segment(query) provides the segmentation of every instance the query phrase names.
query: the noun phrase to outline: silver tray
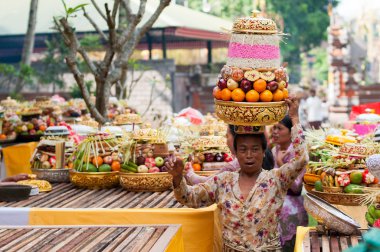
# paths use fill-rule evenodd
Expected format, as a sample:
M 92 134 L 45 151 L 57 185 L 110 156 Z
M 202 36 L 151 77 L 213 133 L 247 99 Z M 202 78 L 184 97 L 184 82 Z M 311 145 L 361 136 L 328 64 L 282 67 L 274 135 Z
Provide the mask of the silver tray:
M 48 181 L 52 183 L 68 183 L 70 182 L 69 173 L 69 169 L 65 168 L 63 169 L 32 169 L 32 173 L 35 174 L 36 174 L 38 180 L 39 179 Z

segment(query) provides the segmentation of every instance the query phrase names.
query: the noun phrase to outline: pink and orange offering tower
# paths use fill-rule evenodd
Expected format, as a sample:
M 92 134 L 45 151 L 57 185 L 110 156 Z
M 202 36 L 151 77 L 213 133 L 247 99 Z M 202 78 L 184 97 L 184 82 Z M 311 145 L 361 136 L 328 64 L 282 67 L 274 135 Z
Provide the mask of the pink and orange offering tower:
M 259 11 L 253 11 L 252 16 L 235 19 L 230 40 L 226 65 L 221 70 L 215 87 L 213 91 L 213 95 L 215 99 L 215 108 L 217 116 L 229 124 L 240 126 L 240 131 L 247 131 L 262 132 L 264 126 L 273 124 L 283 119 L 287 111 L 287 107 L 284 101 L 288 96 L 288 77 L 286 68 L 280 64 L 280 45 L 281 35 L 277 28 L 276 23 L 270 19 L 259 17 Z M 235 129 L 239 132 L 239 126 Z

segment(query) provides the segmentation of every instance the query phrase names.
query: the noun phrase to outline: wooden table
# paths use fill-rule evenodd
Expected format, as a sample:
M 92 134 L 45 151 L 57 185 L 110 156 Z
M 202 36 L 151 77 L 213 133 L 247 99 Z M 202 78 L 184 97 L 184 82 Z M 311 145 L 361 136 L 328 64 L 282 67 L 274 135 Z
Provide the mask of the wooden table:
M 301 251 L 308 252 L 339 252 L 343 251 L 349 247 L 355 246 L 362 240 L 362 236 L 367 230 L 361 230 L 362 235 L 350 235 L 352 236 L 341 235 L 333 232 L 325 235 L 320 234 L 315 230 L 311 230 L 307 232 L 303 240 L 303 250 Z
M 137 225 L 133 226 L 97 226 L 67 227 L 61 226 L 39 227 L 32 227 L 28 226 L 20 227 L 0 227 L 0 251 L 58 251 L 62 252 L 69 251 L 101 251 L 105 252 L 112 251 L 141 251 L 146 252 L 150 251 L 155 252 L 168 250 L 175 251 L 183 251 L 183 246 L 181 249 L 180 239 L 178 245 L 174 246 L 170 242 L 174 239 L 180 228 L 180 225 L 166 225 L 158 226 Z
M 51 208 L 106 208 L 110 209 L 117 208 L 183 208 L 184 206 L 177 202 L 174 197 L 172 191 L 156 192 L 129 192 L 121 188 L 94 190 L 80 189 L 75 187 L 69 183 L 63 183 L 59 184 L 53 184 L 53 190 L 50 192 L 42 192 L 36 196 L 31 196 L 29 199 L 17 202 L 0 202 L 0 207 L 28 207 Z
M 34 226 L 59 225 L 136 225 L 140 224 L 149 225 L 157 225 L 178 224 L 182 225 L 185 251 L 196 251 L 201 252 L 220 251 L 221 234 L 218 209 L 215 205 L 205 208 L 198 209 L 186 208 L 175 200 L 172 191 L 156 192 L 129 192 L 121 188 L 98 190 L 79 189 L 68 183 L 53 184 L 53 190 L 49 192 L 30 197 L 29 199 L 17 202 L 0 202 L 0 225 L 30 225 Z

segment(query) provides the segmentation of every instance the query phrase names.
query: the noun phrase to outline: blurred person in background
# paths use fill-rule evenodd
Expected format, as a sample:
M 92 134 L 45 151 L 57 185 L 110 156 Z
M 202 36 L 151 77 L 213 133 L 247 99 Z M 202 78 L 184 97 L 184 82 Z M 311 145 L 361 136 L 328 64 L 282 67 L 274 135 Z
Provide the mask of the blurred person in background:
M 316 90 L 312 89 L 311 91 L 310 89 L 310 95 L 307 99 L 306 101 L 307 115 L 307 120 L 310 127 L 314 129 L 319 129 L 321 128 L 322 120 L 322 103 L 320 99 L 316 94 Z

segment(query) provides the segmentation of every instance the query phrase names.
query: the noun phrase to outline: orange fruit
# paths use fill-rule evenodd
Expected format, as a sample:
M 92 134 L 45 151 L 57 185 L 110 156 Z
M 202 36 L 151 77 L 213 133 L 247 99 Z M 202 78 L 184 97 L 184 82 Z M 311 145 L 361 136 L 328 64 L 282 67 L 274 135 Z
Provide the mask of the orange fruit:
M 95 156 L 92 160 L 92 164 L 96 166 L 97 167 L 98 167 L 103 164 L 103 160 L 102 157 L 98 156 L 96 158 Z
M 232 91 L 231 96 L 232 100 L 236 102 L 240 102 L 244 101 L 245 97 L 245 95 L 244 91 L 240 88 L 237 88 Z
M 39 130 L 44 131 L 45 131 L 47 127 L 44 125 L 40 125 L 39 128 Z
M 259 100 L 259 93 L 255 90 L 251 90 L 247 92 L 246 95 L 246 101 L 249 102 L 258 102 Z
M 266 90 L 261 93 L 260 94 L 260 101 L 265 102 L 271 102 L 273 99 L 273 95 L 271 91 L 267 90 Z
M 4 134 L 0 134 L 0 139 L 2 140 L 4 140 L 8 137 Z
M 201 165 L 197 163 L 194 163 L 192 166 L 194 171 L 201 171 Z
M 284 95 L 282 91 L 279 89 L 277 89 L 273 94 L 273 101 L 282 101 L 284 99 Z
M 289 96 L 288 91 L 285 87 L 282 91 L 283 93 L 284 99 L 287 99 Z
M 220 88 L 216 86 L 217 87 L 214 87 L 213 91 L 213 95 L 215 99 L 220 100 L 222 99 L 222 90 L 220 90 Z
M 231 99 L 231 92 L 228 88 L 224 88 L 221 92 L 222 92 L 221 95 L 222 100 L 225 101 L 230 101 Z
M 112 172 L 113 171 L 120 171 L 121 167 L 121 165 L 119 161 L 113 161 L 111 165 Z
M 262 79 L 259 79 L 255 81 L 253 85 L 253 89 L 255 90 L 259 93 L 260 93 L 266 90 L 267 86 L 267 82 L 266 81 Z

